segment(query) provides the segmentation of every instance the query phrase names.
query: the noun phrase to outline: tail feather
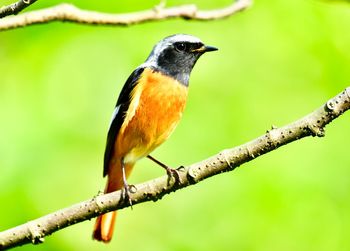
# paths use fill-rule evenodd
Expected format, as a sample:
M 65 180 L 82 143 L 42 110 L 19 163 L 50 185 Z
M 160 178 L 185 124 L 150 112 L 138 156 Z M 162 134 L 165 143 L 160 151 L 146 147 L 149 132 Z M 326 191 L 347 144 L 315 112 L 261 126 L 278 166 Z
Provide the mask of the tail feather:
M 117 211 L 112 211 L 97 217 L 93 233 L 93 239 L 107 243 L 111 241 L 114 230 L 115 220 L 116 222 Z M 123 183 L 121 167 L 119 166 L 113 166 L 108 174 L 108 179 L 105 191 L 107 193 L 113 192 L 122 188 L 124 184 Z M 133 164 L 129 164 L 125 166 L 126 172 L 127 178 L 132 170 Z
M 101 241 L 107 243 L 111 241 L 114 230 L 115 221 L 117 213 L 117 211 L 113 211 L 99 216 L 96 221 L 93 234 L 93 238 L 96 240 Z

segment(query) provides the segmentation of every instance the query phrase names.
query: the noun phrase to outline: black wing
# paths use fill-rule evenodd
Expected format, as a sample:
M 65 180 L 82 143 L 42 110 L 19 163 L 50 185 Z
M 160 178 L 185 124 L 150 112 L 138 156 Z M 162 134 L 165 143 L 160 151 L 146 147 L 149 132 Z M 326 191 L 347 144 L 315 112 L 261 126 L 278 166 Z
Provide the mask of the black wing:
M 129 107 L 131 101 L 130 98 L 130 94 L 136 85 L 139 78 L 144 70 L 144 68 L 138 68 L 134 70 L 127 80 L 122 89 L 120 94 L 114 111 L 111 120 L 107 137 L 107 141 L 104 156 L 104 167 L 103 176 L 107 176 L 109 166 L 109 162 L 112 156 L 114 150 L 114 146 L 117 135 L 124 121 L 126 113 Z

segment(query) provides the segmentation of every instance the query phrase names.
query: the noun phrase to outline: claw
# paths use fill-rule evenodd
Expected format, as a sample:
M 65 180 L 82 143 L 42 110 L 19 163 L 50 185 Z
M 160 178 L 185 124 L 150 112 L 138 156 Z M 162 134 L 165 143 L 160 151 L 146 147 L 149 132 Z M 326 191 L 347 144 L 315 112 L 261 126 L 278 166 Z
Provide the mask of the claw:
M 123 190 L 123 198 L 125 202 L 126 200 L 131 207 L 132 209 L 132 202 L 130 196 L 130 192 L 128 186 L 125 186 Z
M 131 193 L 135 193 L 136 191 L 137 190 L 135 185 L 129 185 L 127 183 L 124 187 L 122 195 L 123 196 L 123 200 L 127 201 L 131 208 L 132 209 L 134 208 L 131 206 L 133 206 L 131 198 Z
M 128 185 L 131 193 L 136 193 L 137 189 L 135 185 Z
M 171 178 L 174 178 L 175 179 L 175 183 L 176 185 L 180 185 L 181 183 L 181 181 L 179 173 L 177 169 L 173 169 L 168 167 L 167 169 L 166 167 L 166 171 L 170 181 Z
M 174 169 L 170 168 L 166 165 L 149 155 L 147 157 L 153 161 L 166 170 L 168 177 L 168 183 L 170 182 L 171 178 L 174 178 L 175 180 L 175 185 L 180 185 L 181 183 L 181 181 L 180 176 L 178 171 L 179 171 L 185 167 L 181 166 L 177 169 Z
M 185 167 L 183 166 L 178 167 L 176 170 L 181 171 L 185 171 Z
M 132 209 L 133 209 L 132 206 L 131 193 L 135 193 L 137 189 L 136 188 L 134 185 L 129 185 L 126 178 L 124 162 L 122 158 L 121 163 L 122 171 L 122 175 L 124 187 L 122 195 L 124 200 L 128 202 L 131 208 Z

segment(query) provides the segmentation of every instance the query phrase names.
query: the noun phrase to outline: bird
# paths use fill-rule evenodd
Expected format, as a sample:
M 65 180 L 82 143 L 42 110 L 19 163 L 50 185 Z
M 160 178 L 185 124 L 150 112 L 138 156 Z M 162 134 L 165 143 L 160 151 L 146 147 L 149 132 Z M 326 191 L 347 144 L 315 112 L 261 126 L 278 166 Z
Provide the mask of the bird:
M 123 188 L 125 197 L 131 205 L 130 194 L 130 187 L 127 180 L 136 162 L 142 158 L 147 157 L 165 169 L 169 175 L 178 178 L 177 170 L 169 167 L 152 157 L 150 153 L 165 141 L 171 135 L 181 118 L 184 110 L 188 94 L 190 73 L 199 58 L 203 53 L 219 50 L 215 47 L 206 45 L 197 37 L 186 34 L 174 34 L 163 39 L 154 46 L 146 61 L 134 70 L 126 81 L 120 93 L 110 122 L 104 156 L 103 177 L 107 176 L 107 182 L 104 193 L 109 193 Z M 117 211 L 112 211 L 99 216 L 94 226 L 93 239 L 107 243 L 112 239 Z

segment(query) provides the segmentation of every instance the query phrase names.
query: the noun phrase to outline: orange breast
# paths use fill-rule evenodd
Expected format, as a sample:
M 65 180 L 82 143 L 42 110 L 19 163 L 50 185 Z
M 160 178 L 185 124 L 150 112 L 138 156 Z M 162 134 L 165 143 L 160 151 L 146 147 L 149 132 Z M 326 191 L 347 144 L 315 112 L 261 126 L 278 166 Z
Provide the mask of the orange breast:
M 131 94 L 132 98 L 125 120 L 118 135 L 115 149 L 118 151 L 118 155 L 124 157 L 125 163 L 131 163 L 135 162 L 139 159 L 146 156 L 169 137 L 178 123 L 182 115 L 186 103 L 188 88 L 175 80 L 158 72 L 154 72 L 150 69 L 145 69 L 137 85 Z

